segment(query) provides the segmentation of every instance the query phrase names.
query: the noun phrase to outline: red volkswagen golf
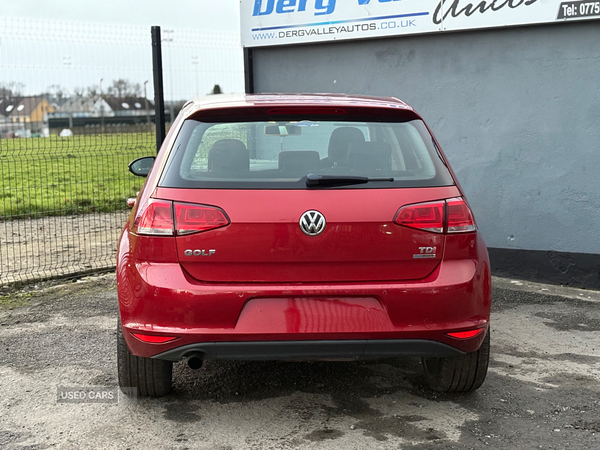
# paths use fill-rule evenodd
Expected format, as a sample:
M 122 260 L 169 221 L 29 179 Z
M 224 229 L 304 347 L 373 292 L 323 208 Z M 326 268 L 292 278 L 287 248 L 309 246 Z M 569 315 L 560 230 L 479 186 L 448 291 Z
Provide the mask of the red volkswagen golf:
M 119 241 L 117 268 L 120 319 L 118 326 L 118 369 L 120 386 L 137 388 L 139 395 L 158 396 L 170 391 L 173 362 L 185 359 L 191 368 L 199 368 L 205 358 L 251 360 L 345 360 L 421 355 L 426 382 L 436 391 L 467 392 L 479 388 L 486 375 L 490 348 L 489 325 L 491 292 L 490 267 L 486 249 L 469 206 L 439 146 L 421 117 L 410 106 L 395 98 L 303 94 L 278 95 L 216 96 L 188 103 L 174 123 L 157 157 L 140 158 L 129 165 L 133 173 L 147 177 Z

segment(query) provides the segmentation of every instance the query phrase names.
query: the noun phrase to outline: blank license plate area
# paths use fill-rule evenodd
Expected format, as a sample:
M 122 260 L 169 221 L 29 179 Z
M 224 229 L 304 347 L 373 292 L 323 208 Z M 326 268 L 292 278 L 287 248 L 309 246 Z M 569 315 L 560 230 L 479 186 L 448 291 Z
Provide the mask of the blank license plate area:
M 395 330 L 386 311 L 378 300 L 372 297 L 360 298 L 352 298 L 334 297 L 332 298 L 256 298 L 247 302 L 241 313 L 235 328 L 236 332 L 249 333 L 344 333 L 390 331 Z

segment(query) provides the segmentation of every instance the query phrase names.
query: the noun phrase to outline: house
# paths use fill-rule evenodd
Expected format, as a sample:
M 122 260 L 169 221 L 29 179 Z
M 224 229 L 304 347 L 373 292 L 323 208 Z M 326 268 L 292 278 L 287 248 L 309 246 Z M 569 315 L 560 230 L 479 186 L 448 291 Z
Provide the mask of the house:
M 65 117 L 80 118 L 99 117 L 101 114 L 101 106 L 96 106 L 106 102 L 102 100 L 100 94 L 87 97 L 79 97 L 71 98 L 60 107 L 52 116 L 53 118 Z M 106 104 L 104 108 L 105 116 L 110 116 L 108 107 Z
M 154 104 L 150 101 L 142 97 L 106 97 L 105 95 L 104 100 L 110 109 L 114 116 L 144 116 L 148 114 L 154 114 Z
M 142 97 L 115 97 L 104 95 L 94 95 L 86 97 L 71 98 L 55 112 L 49 115 L 49 126 L 52 132 L 57 132 L 65 128 L 73 129 L 76 134 L 92 132 L 110 132 L 115 127 L 133 126 L 149 128 L 154 116 L 154 103 Z M 125 128 L 119 128 L 119 132 L 123 132 Z
M 55 118 L 63 118 L 67 117 L 76 118 L 84 118 L 141 116 L 154 115 L 154 104 L 147 99 L 135 97 L 123 97 L 123 98 L 107 96 L 94 95 L 89 97 L 82 97 L 71 99 L 59 108 L 52 116 Z
M 24 129 L 34 133 L 38 133 L 42 131 L 47 121 L 47 114 L 52 113 L 56 110 L 44 97 L 38 96 L 32 96 L 28 97 L 22 97 L 6 98 L 0 99 L 0 131 L 4 134 L 7 130 L 16 131 Z

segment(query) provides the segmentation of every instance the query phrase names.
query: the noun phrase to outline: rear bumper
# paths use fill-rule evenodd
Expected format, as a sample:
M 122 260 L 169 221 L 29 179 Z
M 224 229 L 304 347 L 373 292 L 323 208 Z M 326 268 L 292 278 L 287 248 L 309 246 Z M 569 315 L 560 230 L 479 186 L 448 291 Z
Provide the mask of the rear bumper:
M 433 341 L 409 339 L 387 340 L 336 340 L 290 341 L 234 342 L 210 342 L 191 344 L 169 350 L 154 356 L 152 358 L 171 361 L 178 361 L 184 358 L 200 354 L 211 359 L 240 360 L 353 360 L 407 356 L 418 356 L 437 357 L 458 356 L 465 353 L 461 350 L 443 343 Z
M 208 357 L 246 359 L 347 359 L 401 355 L 443 356 L 447 350 L 461 353 L 477 351 L 486 333 L 465 340 L 452 337 L 447 333 L 488 327 L 491 301 L 491 283 L 489 263 L 483 242 L 477 238 L 478 258 L 443 261 L 429 276 L 421 280 L 404 282 L 259 284 L 203 283 L 193 279 L 176 263 L 139 261 L 133 255 L 126 231 L 121 238 L 117 268 L 119 307 L 124 336 L 129 349 L 134 355 L 174 360 L 193 352 L 201 352 Z M 173 337 L 171 341 L 164 343 L 149 343 L 134 337 L 132 333 Z

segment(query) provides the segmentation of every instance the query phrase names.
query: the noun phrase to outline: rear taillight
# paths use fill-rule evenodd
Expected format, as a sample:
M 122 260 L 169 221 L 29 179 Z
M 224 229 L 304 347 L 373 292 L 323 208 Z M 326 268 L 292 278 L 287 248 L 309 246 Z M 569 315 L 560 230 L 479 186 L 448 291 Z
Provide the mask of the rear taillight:
M 437 233 L 442 233 L 444 230 L 444 201 L 425 203 L 410 205 L 401 208 L 398 212 L 395 219 L 395 223 L 404 226 Z
M 150 199 L 146 206 L 138 215 L 134 223 L 133 231 L 138 234 L 145 235 L 172 236 L 174 228 L 173 225 L 172 206 L 172 202 L 160 200 Z
M 398 212 L 394 220 L 396 224 L 411 228 L 437 233 L 450 233 L 448 234 L 471 232 L 476 230 L 476 225 L 469 207 L 462 198 L 453 198 L 446 200 L 408 205 L 401 208 Z
M 455 198 L 446 200 L 447 208 L 447 233 L 456 233 L 471 232 L 476 230 L 476 226 L 470 209 L 466 203 L 462 198 Z
M 133 232 L 142 235 L 170 236 L 177 235 L 187 235 L 222 227 L 230 223 L 224 212 L 219 208 L 202 205 L 172 202 L 162 200 L 150 199 L 147 205 L 143 210 L 139 212 L 134 224 Z M 173 204 L 175 209 L 175 216 L 173 216 Z
M 176 230 L 178 235 L 186 235 L 200 232 L 222 227 L 228 225 L 229 221 L 222 210 L 217 208 L 200 205 L 181 203 L 175 203 L 176 221 Z

